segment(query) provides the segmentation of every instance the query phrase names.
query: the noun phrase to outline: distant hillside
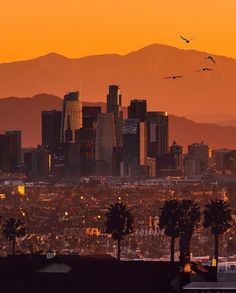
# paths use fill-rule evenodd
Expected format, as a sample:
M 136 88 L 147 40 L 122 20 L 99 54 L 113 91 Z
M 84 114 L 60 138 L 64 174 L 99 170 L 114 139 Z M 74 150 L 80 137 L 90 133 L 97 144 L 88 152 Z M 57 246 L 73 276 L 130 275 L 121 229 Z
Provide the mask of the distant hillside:
M 45 94 L 41 94 L 30 98 L 15 98 L 15 97 L 0 99 L 0 132 L 13 129 L 20 129 L 23 133 L 23 146 L 35 146 L 41 142 L 41 111 L 46 110 L 61 110 L 62 101 L 59 97 Z M 221 148 L 223 147 L 236 149 L 236 127 L 223 127 L 212 124 L 197 123 L 183 117 L 179 117 L 170 115 L 170 143 L 175 140 L 179 143 L 186 147 L 189 144 L 195 142 L 200 142 L 203 140 L 213 148 Z M 106 107 L 105 103 L 98 102 L 96 103 L 85 102 L 86 105 L 100 105 L 104 111 Z
M 236 61 L 230 58 L 211 55 L 216 59 L 216 64 L 204 58 L 210 54 L 192 50 L 183 50 L 164 45 L 154 44 L 123 56 L 115 54 L 92 56 L 76 59 L 72 59 L 52 53 L 32 60 L 0 64 L 0 97 L 16 96 L 21 97 L 32 96 L 41 92 L 50 93 L 62 97 L 65 92 L 78 89 L 82 85 L 82 99 L 89 102 L 100 101 L 105 102 L 108 85 L 112 83 L 120 84 L 123 97 L 123 102 L 126 106 L 131 98 L 147 98 L 150 110 L 158 109 L 165 110 L 176 115 L 195 115 L 203 113 L 217 113 L 234 114 L 236 107 Z M 164 78 L 173 75 L 183 75 L 182 78 L 174 80 Z M 202 67 L 209 67 L 214 71 L 195 72 Z

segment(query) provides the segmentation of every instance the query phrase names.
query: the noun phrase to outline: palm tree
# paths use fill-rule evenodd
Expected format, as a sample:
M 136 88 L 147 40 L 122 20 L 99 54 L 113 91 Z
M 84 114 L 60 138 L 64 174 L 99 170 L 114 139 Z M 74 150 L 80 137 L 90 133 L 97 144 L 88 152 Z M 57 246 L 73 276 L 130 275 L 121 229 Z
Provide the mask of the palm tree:
M 3 234 L 7 240 L 11 243 L 12 247 L 12 255 L 15 255 L 15 250 L 16 242 L 17 238 L 20 238 L 25 236 L 26 234 L 26 230 L 24 222 L 22 220 L 13 218 L 11 218 L 7 220 L 6 221 L 3 225 Z
M 117 257 L 120 261 L 121 247 L 121 241 L 125 239 L 125 237 L 133 232 L 133 217 L 131 213 L 131 209 L 127 209 L 126 205 L 122 203 L 117 203 L 113 205 L 110 205 L 107 213 L 105 214 L 107 219 L 105 223 L 106 227 L 106 233 L 107 233 L 111 234 L 113 239 L 117 241 Z
M 211 232 L 214 236 L 215 246 L 215 256 L 216 262 L 218 262 L 219 250 L 219 236 L 225 233 L 232 225 L 232 221 L 231 210 L 228 203 L 225 201 L 221 199 L 213 199 L 215 200 L 211 200 L 211 202 L 206 205 L 206 208 L 204 212 L 204 219 L 203 226 L 206 228 L 211 228 Z
M 171 258 L 171 262 L 174 262 L 175 243 L 175 239 L 179 237 L 178 216 L 179 218 L 179 203 L 180 202 L 175 199 L 171 199 L 173 200 L 169 200 L 165 201 L 164 206 L 162 207 L 160 211 L 159 222 L 159 226 L 161 230 L 164 229 L 164 231 L 165 235 L 171 238 L 170 253 Z
M 192 200 L 188 199 L 184 199 L 180 202 L 179 207 L 179 220 L 178 218 L 179 223 L 178 224 L 180 236 L 180 261 L 184 266 L 190 259 L 190 251 L 191 239 L 194 233 L 195 228 L 197 228 L 201 219 L 201 216 L 200 209 L 197 203 L 196 203 Z

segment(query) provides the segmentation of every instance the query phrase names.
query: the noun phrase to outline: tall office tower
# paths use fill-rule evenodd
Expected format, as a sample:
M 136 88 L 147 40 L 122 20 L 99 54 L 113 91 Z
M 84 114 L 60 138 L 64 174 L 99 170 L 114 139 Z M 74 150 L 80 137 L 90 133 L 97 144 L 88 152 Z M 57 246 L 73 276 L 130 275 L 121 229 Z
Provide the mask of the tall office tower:
M 120 93 L 120 89 L 118 85 L 110 85 L 109 88 L 109 93 L 107 96 L 107 113 L 113 113 L 114 116 L 115 130 L 116 146 L 118 147 L 122 147 L 123 143 L 122 130 L 123 119 L 122 104 L 122 96 Z
M 189 178 L 192 178 L 200 174 L 200 169 L 199 160 L 197 160 L 195 156 L 186 155 L 184 158 L 184 175 Z
M 218 150 L 213 150 L 212 155 L 213 159 L 213 163 L 215 166 L 217 171 L 223 172 L 227 172 L 225 171 L 228 170 L 229 167 L 227 163 L 229 160 L 231 151 L 228 149 L 216 149 Z
M 61 141 L 62 143 L 67 142 L 75 142 L 75 132 L 76 130 L 81 128 L 82 126 L 82 106 L 79 98 L 79 93 L 78 91 L 76 92 L 71 92 L 65 95 L 64 97 L 62 113 L 61 134 Z
M 148 151 L 148 157 L 150 157 L 157 158 L 155 157 L 160 156 L 164 155 L 168 153 L 169 133 L 168 120 L 168 116 L 167 112 L 148 112 L 147 115 L 147 129 Z
M 14 134 L 1 134 L 0 137 L 0 170 L 3 172 L 15 172 L 17 171 L 18 159 L 18 135 Z
M 224 160 L 224 164 L 226 172 L 223 173 L 229 173 L 226 171 L 230 171 L 231 174 L 236 174 L 236 150 L 230 150 L 230 153 L 226 155 L 225 154 Z
M 52 111 L 43 111 L 42 114 L 42 145 L 46 148 L 48 149 L 51 154 L 57 154 L 59 153 L 60 145 L 61 125 L 61 119 L 62 113 L 63 112 L 54 110 Z
M 208 145 L 207 145 L 202 142 L 203 143 L 194 143 L 188 146 L 188 155 L 191 156 L 195 157 L 198 162 L 200 167 L 198 172 L 201 174 L 205 172 L 208 166 L 209 158 L 209 149 Z
M 82 128 L 76 131 L 76 141 L 80 148 L 80 176 L 89 176 L 94 174 L 95 164 L 95 141 L 96 129 L 89 127 L 82 127 Z
M 141 122 L 137 119 L 128 119 L 124 121 L 123 128 L 123 143 L 121 176 L 133 176 L 146 175 L 147 159 L 146 130 L 146 124 L 143 122 Z
M 96 174 L 99 175 L 111 175 L 112 169 L 112 161 L 113 149 L 116 145 L 115 130 L 114 117 L 112 113 L 100 113 L 98 115 L 96 133 L 95 148 L 96 170 Z
M 80 144 L 68 142 L 64 144 L 64 148 L 65 164 L 65 177 L 73 177 L 75 178 L 80 176 Z
M 166 154 L 157 157 L 156 161 L 157 165 L 157 176 L 161 177 L 172 176 L 181 176 L 183 173 L 183 154 L 182 156 L 183 147 L 179 145 L 174 141 L 172 145 L 170 147 L 170 152 Z
M 5 131 L 5 134 L 8 135 L 14 135 L 16 136 L 17 146 L 17 161 L 18 167 L 21 163 L 21 131 L 19 130 L 13 130 L 9 131 Z
M 147 111 L 147 104 L 146 100 L 141 100 L 135 99 L 130 101 L 130 106 L 128 106 L 128 118 L 131 119 L 137 119 L 142 122 L 144 122 L 146 121 Z
M 86 128 L 94 128 L 96 127 L 97 119 L 98 114 L 101 113 L 101 107 L 99 106 L 83 106 L 82 109 L 82 113 L 83 127 Z
M 176 171 L 176 175 L 181 175 L 183 171 L 183 147 L 177 144 L 175 140 L 170 147 L 170 154 L 173 155 L 174 159 L 174 168 Z
M 42 147 L 38 147 L 37 149 L 33 149 L 27 152 L 25 152 L 24 157 L 24 161 L 27 175 L 34 178 L 45 178 L 50 174 L 51 168 L 51 156 L 48 150 Z

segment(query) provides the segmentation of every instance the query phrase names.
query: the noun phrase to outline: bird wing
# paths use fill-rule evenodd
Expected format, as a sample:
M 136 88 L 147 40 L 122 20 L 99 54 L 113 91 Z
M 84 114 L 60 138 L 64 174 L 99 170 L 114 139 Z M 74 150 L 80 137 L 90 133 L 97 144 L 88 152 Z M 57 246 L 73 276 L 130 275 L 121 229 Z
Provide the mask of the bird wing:
M 203 68 L 200 70 L 205 71 L 213 71 L 213 69 L 209 68 Z
M 213 57 L 210 56 L 209 59 L 211 59 L 213 63 L 216 63 Z
M 184 37 L 180 35 L 180 38 L 187 42 L 189 41 Z
M 181 78 L 184 76 L 180 75 L 176 75 L 172 76 L 168 76 L 164 78 L 166 79 L 172 79 Z

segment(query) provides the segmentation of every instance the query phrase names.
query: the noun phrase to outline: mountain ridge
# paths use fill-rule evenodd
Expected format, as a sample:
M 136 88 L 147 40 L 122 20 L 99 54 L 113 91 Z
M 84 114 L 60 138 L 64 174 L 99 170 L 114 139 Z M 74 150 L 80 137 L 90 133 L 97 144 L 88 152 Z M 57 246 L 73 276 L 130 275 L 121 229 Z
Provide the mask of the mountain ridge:
M 216 60 L 216 64 L 204 58 L 210 53 L 190 49 L 186 50 L 165 45 L 153 44 L 124 55 L 112 54 L 96 55 L 79 58 L 69 58 L 54 53 L 26 61 L 0 64 L 0 97 L 15 96 L 19 97 L 32 96 L 43 92 L 63 97 L 65 92 L 77 90 L 81 90 L 81 99 L 85 101 L 105 101 L 109 84 L 119 84 L 123 98 L 123 104 L 127 106 L 132 98 L 146 98 L 150 110 L 161 109 L 179 116 L 200 114 L 207 112 L 211 114 L 222 112 L 229 114 L 235 112 L 236 104 L 236 60 L 222 56 L 212 55 Z M 174 80 L 164 78 L 173 75 L 180 75 L 184 77 Z M 196 71 L 206 67 L 214 69 L 210 72 Z
M 124 54 L 112 53 L 97 54 L 87 55 L 79 57 L 69 57 L 59 53 L 55 52 L 49 52 L 39 56 L 27 59 L 19 60 L 4 62 L 0 62 L 0 65 L 5 64 L 10 64 L 14 63 L 31 61 L 43 58 L 52 57 L 59 57 L 65 58 L 71 60 L 76 60 L 88 58 L 92 57 L 111 56 L 118 56 L 122 57 L 140 52 L 144 50 L 150 49 L 156 47 L 160 47 L 172 49 L 187 52 L 194 52 L 201 53 L 206 55 L 210 55 L 230 59 L 233 61 L 236 61 L 236 59 L 232 57 L 214 53 L 214 54 L 207 51 L 192 49 L 194 48 L 185 48 L 187 49 L 181 48 L 175 47 L 175 46 L 158 43 L 153 43 L 137 49 Z

